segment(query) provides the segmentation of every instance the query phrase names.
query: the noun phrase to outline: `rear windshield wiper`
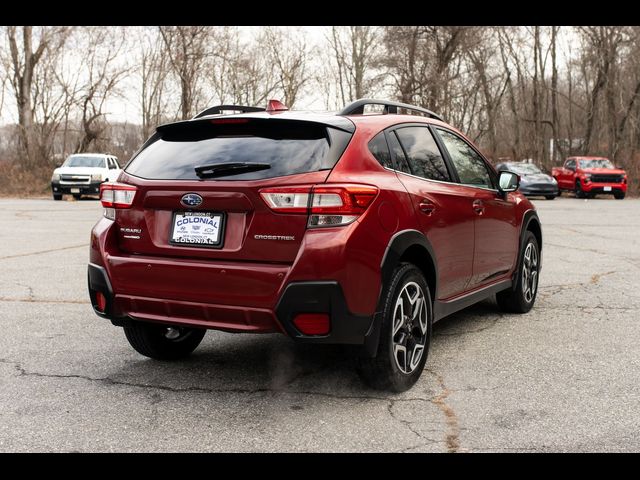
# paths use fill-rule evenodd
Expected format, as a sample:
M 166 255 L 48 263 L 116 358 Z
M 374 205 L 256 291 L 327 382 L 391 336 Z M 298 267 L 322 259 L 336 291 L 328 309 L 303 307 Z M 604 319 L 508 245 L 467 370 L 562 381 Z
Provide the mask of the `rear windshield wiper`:
M 265 170 L 271 168 L 270 164 L 262 163 L 236 162 L 238 163 L 220 163 L 194 167 L 194 169 L 198 177 L 202 179 L 220 177 L 224 176 L 241 174 L 251 172 Z

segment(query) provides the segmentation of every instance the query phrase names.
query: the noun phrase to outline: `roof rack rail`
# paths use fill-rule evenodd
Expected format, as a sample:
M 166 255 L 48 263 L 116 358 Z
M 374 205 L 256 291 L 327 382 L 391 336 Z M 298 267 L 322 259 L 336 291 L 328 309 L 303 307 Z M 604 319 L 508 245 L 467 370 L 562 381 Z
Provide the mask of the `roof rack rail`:
M 220 114 L 224 111 L 238 111 L 244 113 L 258 112 L 265 111 L 265 108 L 259 107 L 246 106 L 236 105 L 218 105 L 216 106 L 210 107 L 204 110 L 193 117 L 194 119 L 209 115 L 213 115 Z
M 384 105 L 383 114 L 397 114 L 399 108 L 422 113 L 428 116 L 428 117 L 443 121 L 443 118 L 439 115 L 427 109 L 403 103 L 391 101 L 372 99 L 359 99 L 346 106 L 343 110 L 338 113 L 338 115 L 344 115 L 363 114 L 365 105 Z

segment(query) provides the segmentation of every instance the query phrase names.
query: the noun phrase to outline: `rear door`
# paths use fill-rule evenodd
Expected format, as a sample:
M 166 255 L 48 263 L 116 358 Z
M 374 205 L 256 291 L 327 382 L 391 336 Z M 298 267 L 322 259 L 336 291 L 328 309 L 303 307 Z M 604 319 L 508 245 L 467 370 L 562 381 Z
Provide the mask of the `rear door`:
M 126 167 L 120 181 L 137 187 L 132 208 L 117 211 L 116 221 L 120 227 L 119 246 L 124 252 L 177 258 L 290 263 L 296 258 L 307 224 L 307 212 L 279 214 L 269 209 L 259 194 L 262 188 L 296 185 L 307 186 L 323 182 L 351 139 L 351 132 L 314 122 L 280 119 L 235 117 L 182 122 L 161 127 L 144 148 Z
M 399 170 L 398 177 L 405 187 L 411 197 L 416 217 L 420 224 L 421 229 L 432 245 L 436 256 L 438 272 L 438 299 L 445 299 L 463 292 L 472 274 L 474 239 L 473 228 L 474 216 L 471 206 L 471 201 L 465 189 L 454 183 L 450 172 L 428 126 L 422 124 L 399 127 L 387 132 L 387 140 Z
M 466 197 L 470 199 L 472 212 L 475 218 L 475 246 L 473 264 L 473 276 L 468 286 L 469 290 L 492 282 L 508 273 L 514 265 L 518 248 L 519 226 L 516 221 L 514 197 L 502 198 L 497 189 L 497 176 L 484 159 L 466 140 L 452 131 L 442 128 L 435 129 L 447 151 L 450 160 Z

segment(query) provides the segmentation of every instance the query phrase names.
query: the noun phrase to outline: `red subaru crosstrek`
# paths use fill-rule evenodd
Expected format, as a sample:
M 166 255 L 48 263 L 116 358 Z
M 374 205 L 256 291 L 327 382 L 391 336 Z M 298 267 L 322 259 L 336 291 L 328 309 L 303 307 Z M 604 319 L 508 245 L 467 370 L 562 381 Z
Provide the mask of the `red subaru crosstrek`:
M 299 342 L 361 345 L 357 366 L 364 379 L 373 387 L 403 392 L 417 382 L 426 362 L 433 322 L 495 294 L 500 308 L 513 312 L 529 312 L 535 301 L 541 262 L 541 226 L 533 205 L 517 191 L 519 179 L 513 172 L 497 173 L 469 139 L 428 110 L 394 102 L 359 99 L 337 114 L 290 112 L 279 102 L 271 101 L 268 108 L 226 106 L 212 107 L 190 120 L 160 126 L 125 167 L 117 182 L 103 184 L 101 194 L 105 215 L 92 230 L 88 276 L 90 297 L 96 313 L 122 327 L 133 349 L 154 359 L 177 359 L 188 355 L 199 345 L 207 329 L 255 333 L 280 332 Z M 379 114 L 363 114 L 373 106 L 383 109 Z M 243 112 L 222 115 L 227 110 Z

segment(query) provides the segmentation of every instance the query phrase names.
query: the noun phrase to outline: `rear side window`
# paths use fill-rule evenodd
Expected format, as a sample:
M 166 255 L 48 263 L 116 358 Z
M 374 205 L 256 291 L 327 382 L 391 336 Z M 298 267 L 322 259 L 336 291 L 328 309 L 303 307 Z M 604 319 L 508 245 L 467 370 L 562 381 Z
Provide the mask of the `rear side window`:
M 427 179 L 443 181 L 450 181 L 450 177 L 444 161 L 437 145 L 428 127 L 406 127 L 395 130 L 399 139 L 407 155 L 412 172 L 415 175 Z
M 389 148 L 386 141 L 384 132 L 380 132 L 370 141 L 368 145 L 369 149 L 372 154 L 378 161 L 383 167 L 394 169 L 391 159 Z
M 161 179 L 199 180 L 194 167 L 243 163 L 268 164 L 269 168 L 233 175 L 220 176 L 215 179 L 240 180 L 253 180 L 304 173 L 333 168 L 352 137 L 349 133 L 317 123 L 303 121 L 250 119 L 224 119 L 219 123 L 209 120 L 183 122 L 159 127 L 156 140 L 152 142 L 135 157 L 126 168 L 127 173 L 144 178 Z

